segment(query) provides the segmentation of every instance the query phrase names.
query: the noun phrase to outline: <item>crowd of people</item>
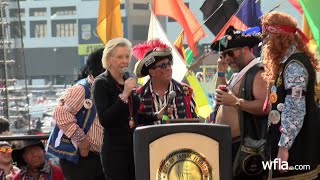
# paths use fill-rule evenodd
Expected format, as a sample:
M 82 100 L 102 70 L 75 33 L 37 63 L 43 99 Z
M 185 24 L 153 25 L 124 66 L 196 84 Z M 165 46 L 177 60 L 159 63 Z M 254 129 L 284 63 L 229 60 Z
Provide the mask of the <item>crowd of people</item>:
M 76 84 L 70 87 L 60 99 L 54 113 L 56 124 L 50 135 L 46 149 L 41 141 L 27 141 L 15 150 L 9 142 L 0 142 L 0 179 L 23 179 L 34 180 L 38 179 L 65 180 L 135 180 L 135 168 L 133 150 L 133 133 L 138 126 L 167 124 L 171 119 L 198 118 L 193 88 L 172 78 L 173 55 L 171 47 L 158 39 L 153 39 L 133 47 L 130 41 L 124 38 L 116 38 L 108 41 L 104 48 L 93 52 L 89 57 L 87 63 L 78 76 Z M 212 123 L 229 125 L 232 141 L 233 180 L 242 179 L 266 180 L 270 178 L 278 179 L 319 179 L 320 145 L 315 137 L 320 126 L 320 89 L 317 79 L 318 62 L 307 46 L 307 39 L 299 29 L 295 20 L 287 14 L 272 11 L 261 18 L 262 32 L 249 34 L 230 26 L 223 37 L 211 45 L 211 49 L 221 54 L 217 64 L 217 77 L 215 98 L 217 107 L 215 113 L 211 115 Z M 138 60 L 134 72 L 138 78 L 149 76 L 149 80 L 141 87 L 136 87 L 137 81 L 124 69 L 128 68 L 132 55 Z M 292 167 L 296 165 L 309 165 L 310 169 L 300 170 L 290 170 L 282 166 L 283 162 Z M 8 135 L 10 126 L 2 119 L 0 125 L 1 134 Z M 46 152 L 59 158 L 58 165 L 48 161 L 45 156 Z M 273 169 L 265 169 L 262 164 L 267 161 L 278 162 Z M 261 44 L 261 57 L 256 57 L 251 49 Z M 234 74 L 228 80 L 225 73 L 230 68 Z M 176 94 L 169 103 L 171 91 Z M 16 162 L 17 167 L 11 163 Z

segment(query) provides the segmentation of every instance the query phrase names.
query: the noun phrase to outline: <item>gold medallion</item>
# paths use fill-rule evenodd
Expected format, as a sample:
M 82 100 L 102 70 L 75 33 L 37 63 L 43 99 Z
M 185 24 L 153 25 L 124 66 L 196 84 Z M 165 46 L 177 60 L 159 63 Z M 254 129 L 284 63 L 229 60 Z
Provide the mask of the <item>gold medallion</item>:
M 188 87 L 187 86 L 183 86 L 183 91 L 185 95 L 185 96 L 189 96 L 190 92 Z
M 275 92 L 271 92 L 273 93 L 270 93 L 269 98 L 271 104 L 272 102 L 272 104 L 276 102 L 277 102 L 277 94 Z
M 135 124 L 133 117 L 131 117 L 129 121 L 129 128 L 131 128 L 129 129 L 134 128 Z
M 157 174 L 157 180 L 181 179 L 186 180 L 188 179 L 191 180 L 213 180 L 212 168 L 211 166 L 204 156 L 193 150 L 189 149 L 181 149 L 173 152 L 169 154 L 166 158 L 162 160 L 159 168 Z

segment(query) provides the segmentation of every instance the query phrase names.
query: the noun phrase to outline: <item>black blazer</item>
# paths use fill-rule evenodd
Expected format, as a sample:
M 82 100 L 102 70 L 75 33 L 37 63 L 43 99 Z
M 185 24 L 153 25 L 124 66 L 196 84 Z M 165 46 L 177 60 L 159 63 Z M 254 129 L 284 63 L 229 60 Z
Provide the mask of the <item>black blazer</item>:
M 129 118 L 130 116 L 128 104 L 122 102 L 118 96 L 122 93 L 124 86 L 117 83 L 107 70 L 95 79 L 93 86 L 93 97 L 100 123 L 104 127 L 103 138 L 103 142 L 101 152 L 102 165 L 104 169 L 105 176 L 109 179 L 134 179 L 134 171 L 133 148 L 133 133 L 134 129 L 129 129 Z M 131 95 L 133 103 L 132 113 L 135 120 L 137 125 L 137 116 L 139 105 L 139 99 L 137 95 Z

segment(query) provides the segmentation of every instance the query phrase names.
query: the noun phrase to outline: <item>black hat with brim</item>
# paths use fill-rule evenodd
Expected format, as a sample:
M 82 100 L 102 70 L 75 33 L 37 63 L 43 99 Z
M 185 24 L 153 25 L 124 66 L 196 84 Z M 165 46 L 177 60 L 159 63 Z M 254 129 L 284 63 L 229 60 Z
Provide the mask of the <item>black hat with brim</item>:
M 25 140 L 27 141 L 23 141 L 23 146 L 22 144 L 21 148 L 15 149 L 12 151 L 12 157 L 13 161 L 17 163 L 18 166 L 25 165 L 26 165 L 25 161 L 23 159 L 23 154 L 26 149 L 26 148 L 36 146 L 40 147 L 44 150 L 45 149 L 43 143 L 41 141 L 37 140 Z
M 261 42 L 260 36 L 256 34 L 243 34 L 242 31 L 236 30 L 233 26 L 229 26 L 229 27 L 226 31 L 225 35 L 220 39 L 212 44 L 211 47 L 212 50 L 217 52 L 224 51 L 228 50 L 229 49 L 245 47 L 246 46 L 252 48 L 257 45 Z

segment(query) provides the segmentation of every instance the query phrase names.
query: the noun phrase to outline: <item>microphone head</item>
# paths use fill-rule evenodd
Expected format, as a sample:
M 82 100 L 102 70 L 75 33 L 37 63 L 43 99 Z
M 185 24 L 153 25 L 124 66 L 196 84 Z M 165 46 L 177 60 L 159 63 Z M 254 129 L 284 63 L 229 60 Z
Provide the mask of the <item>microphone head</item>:
M 126 67 L 122 69 L 123 74 L 124 73 L 128 72 L 129 74 L 129 69 L 130 68 Z
M 122 69 L 122 71 L 124 75 L 124 79 L 126 80 L 131 77 L 129 70 L 129 69 L 130 68 L 126 67 Z
M 176 96 L 176 92 L 175 91 L 171 91 L 169 94 L 169 98 L 174 99 Z

